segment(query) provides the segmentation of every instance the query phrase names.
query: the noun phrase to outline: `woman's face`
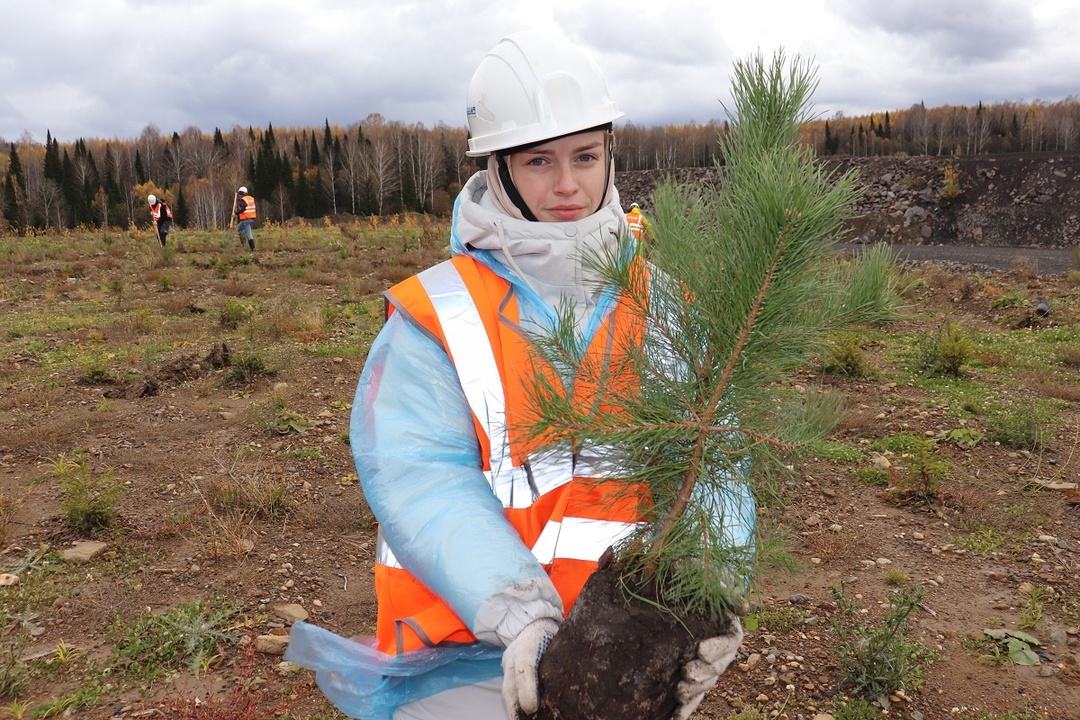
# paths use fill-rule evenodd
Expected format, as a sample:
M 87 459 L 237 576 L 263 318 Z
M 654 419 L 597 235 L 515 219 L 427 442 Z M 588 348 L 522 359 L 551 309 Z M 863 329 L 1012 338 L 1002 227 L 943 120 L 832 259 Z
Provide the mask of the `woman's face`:
M 537 220 L 544 222 L 563 222 L 580 220 L 596 212 L 606 191 L 607 181 L 608 155 L 606 145 L 608 133 L 602 129 L 563 137 L 509 156 L 507 162 L 512 179 L 521 196 Z

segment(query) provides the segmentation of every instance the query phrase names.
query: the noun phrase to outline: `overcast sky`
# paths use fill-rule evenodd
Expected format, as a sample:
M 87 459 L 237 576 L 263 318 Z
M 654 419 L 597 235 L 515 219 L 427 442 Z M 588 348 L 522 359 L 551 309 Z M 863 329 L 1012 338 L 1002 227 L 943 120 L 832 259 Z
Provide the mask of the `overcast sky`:
M 376 112 L 389 121 L 464 126 L 465 87 L 479 60 L 505 34 L 532 26 L 555 29 L 588 45 L 607 77 L 613 95 L 632 123 L 644 125 L 722 120 L 734 59 L 784 49 L 811 59 L 820 71 L 814 109 L 824 117 L 903 109 L 922 101 L 928 106 L 1080 98 L 1080 0 L 526 0 L 232 0 L 0 0 L 0 140 L 17 141 L 27 133 L 42 143 L 48 130 L 63 143 L 82 138 L 135 138 L 150 124 L 166 135 L 194 126 L 207 133 L 239 127 L 321 127 L 326 120 L 345 128 Z

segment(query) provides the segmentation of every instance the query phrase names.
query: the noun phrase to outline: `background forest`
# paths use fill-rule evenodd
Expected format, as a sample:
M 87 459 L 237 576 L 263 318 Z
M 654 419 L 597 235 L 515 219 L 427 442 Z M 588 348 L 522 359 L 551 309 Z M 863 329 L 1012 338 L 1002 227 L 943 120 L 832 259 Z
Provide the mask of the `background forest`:
M 0 235 L 32 235 L 40 232 L 142 225 L 150 221 L 145 199 L 150 192 L 165 198 L 173 208 L 177 227 L 214 230 L 229 225 L 235 188 L 245 184 L 257 199 L 260 222 L 286 223 L 289 219 L 349 215 L 383 215 L 410 212 L 447 214 L 462 184 L 479 165 L 467 156 L 464 128 L 389 122 L 376 113 L 344 129 L 326 122 L 323 128 L 239 128 L 207 134 L 194 127 L 167 135 L 149 124 L 136 140 L 81 139 L 65 144 L 48 134 L 43 144 L 26 135 L 18 141 L 0 141 Z M 856 117 L 835 116 L 806 123 L 801 136 L 819 155 L 974 155 L 1022 152 L 1067 152 L 1080 150 L 1080 100 L 1070 97 L 1062 101 L 926 108 L 921 102 L 908 109 Z M 712 166 L 719 158 L 718 134 L 726 133 L 726 123 L 710 123 L 646 127 L 630 124 L 618 127 L 616 165 L 620 171 L 663 170 Z

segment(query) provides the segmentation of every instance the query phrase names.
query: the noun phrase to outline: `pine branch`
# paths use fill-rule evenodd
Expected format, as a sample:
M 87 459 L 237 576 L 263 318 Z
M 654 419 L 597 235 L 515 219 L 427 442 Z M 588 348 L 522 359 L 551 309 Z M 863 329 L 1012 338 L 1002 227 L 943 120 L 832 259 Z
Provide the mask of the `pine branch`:
M 662 552 L 665 539 L 678 518 L 682 516 L 690 503 L 691 495 L 703 470 L 703 462 L 707 437 L 722 399 L 728 388 L 731 376 L 759 316 L 761 308 L 774 279 L 783 254 L 784 242 L 783 238 L 776 246 L 773 261 L 755 298 L 743 329 L 729 357 L 720 380 L 715 386 L 705 414 L 701 417 L 698 429 L 698 436 L 691 459 L 690 467 L 674 503 L 662 523 L 651 550 L 654 555 Z M 645 565 L 644 578 L 648 581 L 655 577 L 656 563 L 653 558 Z

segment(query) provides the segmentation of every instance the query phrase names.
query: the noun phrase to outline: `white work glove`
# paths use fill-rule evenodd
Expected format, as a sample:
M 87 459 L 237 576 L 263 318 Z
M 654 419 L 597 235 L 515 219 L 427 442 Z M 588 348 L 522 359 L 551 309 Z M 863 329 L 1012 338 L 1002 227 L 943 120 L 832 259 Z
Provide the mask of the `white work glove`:
M 687 720 L 702 701 L 709 690 L 713 688 L 721 675 L 734 659 L 743 637 L 743 630 L 740 620 L 736 617 L 731 617 L 732 626 L 727 634 L 706 639 L 700 642 L 698 648 L 698 657 L 683 666 L 683 680 L 677 685 L 676 696 L 679 703 L 672 720 Z
M 509 718 L 516 718 L 519 709 L 528 716 L 537 712 L 539 705 L 538 668 L 542 655 L 546 650 L 560 626 L 558 622 L 551 618 L 540 618 L 527 625 L 505 649 L 502 660 L 503 677 L 502 694 Z

